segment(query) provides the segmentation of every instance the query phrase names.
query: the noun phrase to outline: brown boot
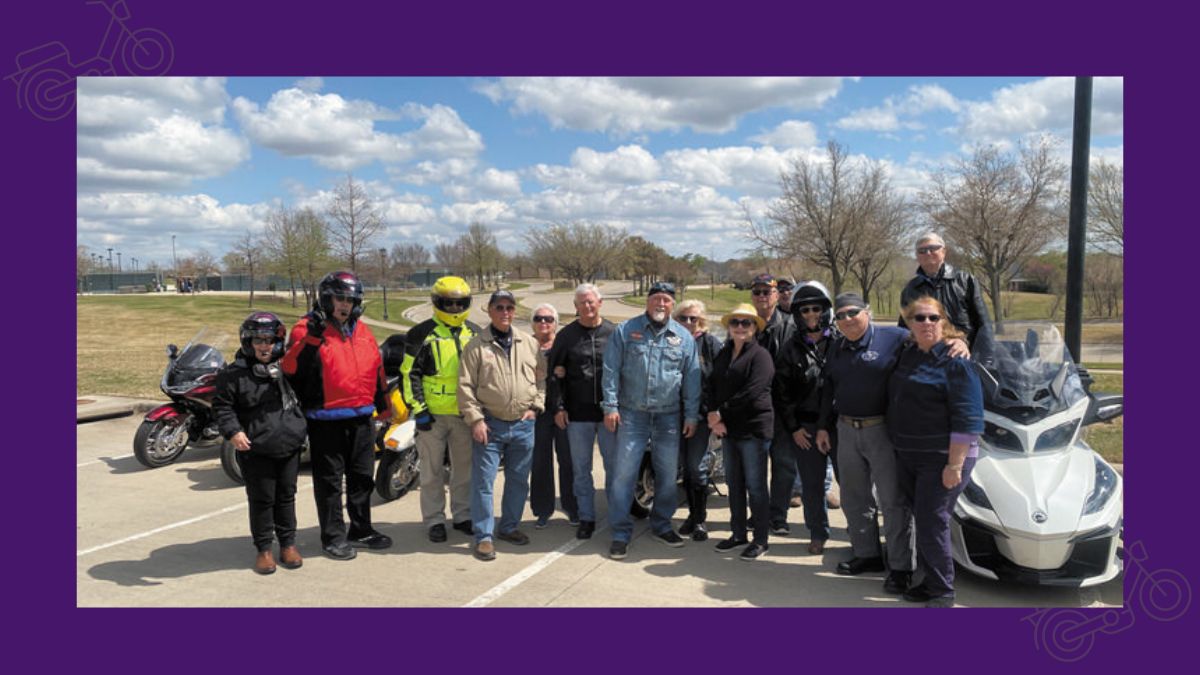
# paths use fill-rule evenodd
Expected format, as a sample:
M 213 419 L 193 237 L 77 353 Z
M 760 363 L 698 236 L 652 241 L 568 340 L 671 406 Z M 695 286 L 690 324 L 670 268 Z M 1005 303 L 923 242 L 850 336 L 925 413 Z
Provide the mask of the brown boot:
M 273 574 L 276 570 L 276 566 L 271 550 L 265 550 L 258 553 L 254 566 L 254 571 L 259 574 L 264 575 Z
M 281 547 L 279 563 L 286 568 L 291 569 L 296 569 L 302 566 L 303 560 L 301 555 L 295 545 L 290 545 L 285 547 Z
M 811 540 L 807 549 L 810 554 L 814 555 L 818 555 L 822 554 L 825 548 L 825 540 Z

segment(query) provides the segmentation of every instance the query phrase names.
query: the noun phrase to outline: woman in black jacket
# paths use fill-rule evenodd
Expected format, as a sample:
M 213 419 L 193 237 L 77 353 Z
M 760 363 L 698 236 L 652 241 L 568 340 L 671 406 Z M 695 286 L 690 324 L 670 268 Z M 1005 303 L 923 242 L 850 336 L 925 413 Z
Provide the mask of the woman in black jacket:
M 764 328 L 765 322 L 750 304 L 741 304 L 721 319 L 730 336 L 716 358 L 706 391 L 709 408 L 707 420 L 713 434 L 722 439 L 731 514 L 732 536 L 716 545 L 717 552 L 727 552 L 744 545 L 740 558 L 751 562 L 768 552 L 769 503 L 766 467 L 774 426 L 771 389 L 775 368 L 770 353 L 755 341 L 755 332 Z M 754 541 L 747 542 L 747 492 L 754 521 Z
M 273 541 L 277 536 L 280 546 L 280 564 L 291 569 L 301 567 L 302 558 L 295 545 L 296 526 L 295 499 L 300 451 L 306 435 L 306 423 L 294 393 L 283 376 L 276 361 L 282 356 L 286 329 L 278 317 L 268 312 L 256 312 L 247 317 L 240 327 L 241 348 L 234 361 L 218 374 L 213 406 L 220 432 L 238 450 L 236 457 L 244 478 L 249 505 L 251 535 L 258 552 L 253 569 L 260 574 L 274 573 L 276 566 L 272 551 Z
M 701 368 L 702 395 L 699 410 L 701 417 L 691 438 L 680 437 L 680 456 L 683 468 L 683 481 L 689 514 L 679 531 L 680 535 L 690 535 L 694 542 L 705 541 L 708 537 L 706 526 L 707 511 L 708 477 L 703 468 L 703 461 L 708 448 L 711 433 L 706 418 L 708 407 L 704 394 L 711 375 L 716 356 L 721 348 L 721 341 L 709 333 L 705 305 L 701 300 L 691 299 L 678 304 L 674 319 L 690 331 L 696 342 Z

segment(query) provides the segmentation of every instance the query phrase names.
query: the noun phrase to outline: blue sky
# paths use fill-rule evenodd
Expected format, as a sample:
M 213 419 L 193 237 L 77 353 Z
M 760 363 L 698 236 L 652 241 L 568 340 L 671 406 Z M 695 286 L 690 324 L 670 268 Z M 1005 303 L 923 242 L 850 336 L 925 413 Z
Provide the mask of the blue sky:
M 694 252 L 724 260 L 744 249 L 744 212 L 759 216 L 778 195 L 777 176 L 793 160 L 821 157 L 825 143 L 835 139 L 856 156 L 885 163 L 895 187 L 913 196 L 928 182 L 930 172 L 984 142 L 1010 147 L 1042 134 L 1056 138 L 1062 158 L 1069 158 L 1073 84 L 1070 78 L 190 78 L 80 78 L 78 102 L 78 242 L 96 251 L 111 246 L 143 261 L 169 261 L 172 233 L 183 258 L 204 249 L 220 258 L 244 232 L 260 230 L 266 213 L 276 205 L 325 207 L 333 185 L 351 171 L 381 208 L 388 226 L 378 246 L 415 241 L 430 247 L 456 238 L 474 220 L 490 225 L 507 252 L 523 249 L 522 232 L 547 223 L 577 220 L 608 223 L 655 241 L 672 253 Z M 1093 159 L 1123 163 L 1123 81 L 1119 78 L 1096 78 L 1093 117 Z

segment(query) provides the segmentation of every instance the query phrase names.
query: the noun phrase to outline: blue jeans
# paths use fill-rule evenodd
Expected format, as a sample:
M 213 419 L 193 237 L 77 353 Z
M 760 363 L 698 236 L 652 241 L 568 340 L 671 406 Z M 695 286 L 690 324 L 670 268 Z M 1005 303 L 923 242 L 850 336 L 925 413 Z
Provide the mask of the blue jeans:
M 493 538 L 494 526 L 493 488 L 500 460 L 503 455 L 505 481 L 501 503 L 501 515 L 498 532 L 507 533 L 517 530 L 529 492 L 529 479 L 532 462 L 535 423 L 533 419 L 509 422 L 490 417 L 485 418 L 488 431 L 488 443 L 484 446 L 472 440 L 471 499 L 471 517 L 476 542 Z
M 749 505 L 753 518 L 753 542 L 762 545 L 767 545 L 770 525 L 768 488 L 766 472 L 771 439 L 756 438 L 752 437 L 735 439 L 727 436 L 722 441 L 731 516 L 732 537 L 745 541 L 747 537 L 747 494 L 749 494 Z
M 612 500 L 612 481 L 615 473 L 613 462 L 617 441 L 616 433 L 607 431 L 602 422 L 573 422 L 569 422 L 566 432 L 571 453 L 574 495 L 578 508 L 578 516 L 581 521 L 596 522 L 594 480 L 592 474 L 594 444 L 598 442 L 605 473 L 605 489 L 607 498 Z
M 655 477 L 655 491 L 649 527 L 656 533 L 664 533 L 672 529 L 671 520 L 678 504 L 676 489 L 681 419 L 679 411 L 664 413 L 651 413 L 620 408 L 621 423 L 617 431 L 617 444 L 615 462 L 615 475 L 612 480 L 609 510 L 609 520 L 614 541 L 629 542 L 632 536 L 633 524 L 630 512 L 635 485 L 644 452 L 649 443 Z

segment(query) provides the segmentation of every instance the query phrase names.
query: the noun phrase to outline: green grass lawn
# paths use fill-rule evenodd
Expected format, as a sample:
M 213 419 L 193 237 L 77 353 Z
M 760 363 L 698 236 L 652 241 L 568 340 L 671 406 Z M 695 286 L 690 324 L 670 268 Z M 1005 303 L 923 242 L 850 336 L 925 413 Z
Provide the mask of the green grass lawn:
M 1093 424 L 1085 428 L 1083 438 L 1094 450 L 1111 463 L 1123 463 L 1123 428 L 1124 416 L 1110 422 Z M 1111 373 L 1102 373 L 1092 372 L 1094 381 L 1091 387 L 1092 392 L 1117 393 L 1123 393 L 1123 375 Z
M 414 296 L 410 294 L 399 296 L 389 290 L 387 302 L 388 315 L 387 322 L 410 326 L 415 324 L 403 316 L 403 311 L 413 306 L 427 302 L 427 295 Z M 383 315 L 384 305 L 382 292 L 367 291 L 364 295 L 364 315 L 371 319 L 384 321 Z
M 256 292 L 254 308 L 248 307 L 248 296 L 155 294 L 135 295 L 83 296 L 77 297 L 77 395 L 104 394 L 151 398 L 163 398 L 158 385 L 167 362 L 165 348 L 171 342 L 182 348 L 201 328 L 209 327 L 213 337 L 222 341 L 222 350 L 228 360 L 238 349 L 237 331 L 240 324 L 251 311 L 269 311 L 278 315 L 290 329 L 306 311 L 302 295 L 298 296 L 296 307 L 292 307 L 290 295 L 285 293 Z M 371 330 L 379 342 L 387 338 L 393 331 L 376 327 Z

